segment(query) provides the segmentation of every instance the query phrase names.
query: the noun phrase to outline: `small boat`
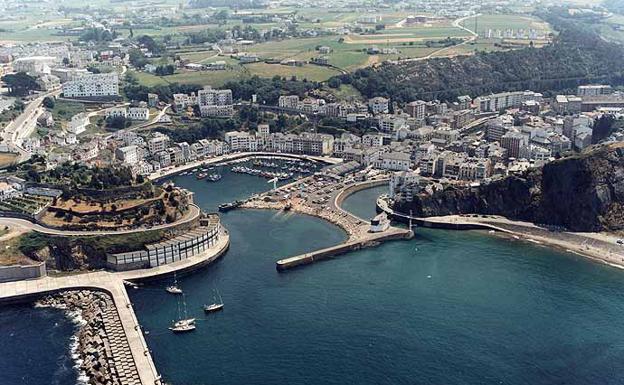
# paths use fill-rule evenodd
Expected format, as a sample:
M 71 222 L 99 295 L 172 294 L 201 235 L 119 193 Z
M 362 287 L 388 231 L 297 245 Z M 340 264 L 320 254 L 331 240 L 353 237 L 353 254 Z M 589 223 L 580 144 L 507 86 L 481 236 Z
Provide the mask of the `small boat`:
M 172 294 L 178 295 L 183 294 L 183 293 L 182 289 L 178 287 L 177 283 L 177 279 L 174 273 L 174 281 L 173 285 L 167 286 L 165 290 L 169 293 Z
M 216 182 L 218 181 L 223 177 L 219 174 L 212 174 L 208 176 L 207 181 L 210 182 Z
M 187 325 L 194 325 L 196 320 L 195 318 L 191 318 L 187 319 L 181 319 L 175 322 L 174 321 L 173 327 L 177 327 Z
M 208 313 L 215 312 L 222 310 L 224 306 L 221 296 L 218 292 L 219 291 L 216 292 L 219 298 L 217 302 L 216 294 L 214 298 L 215 302 L 209 305 L 205 305 L 203 306 L 204 312 Z
M 194 331 L 196 328 L 197 327 L 193 324 L 189 324 L 187 325 L 175 326 L 169 327 L 169 330 L 173 331 L 175 333 L 180 333 Z
M 185 299 L 183 294 L 182 297 L 182 309 L 180 306 L 180 300 L 178 300 L 177 307 L 177 321 L 173 321 L 173 322 L 169 329 L 175 333 L 179 333 L 191 331 L 195 330 L 195 318 L 188 318 L 186 304 Z M 182 311 L 184 316 L 182 318 Z
M 235 202 L 225 203 L 218 206 L 218 210 L 221 212 L 226 212 L 234 209 L 240 206 L 243 202 L 239 201 L 233 201 Z
M 208 174 L 204 172 L 199 172 L 201 173 L 196 174 L 196 179 L 198 179 L 198 180 L 206 178 L 206 177 Z
M 224 306 L 225 305 L 221 303 L 221 304 L 214 303 L 209 305 L 204 305 L 203 308 L 206 313 L 214 312 L 222 310 Z

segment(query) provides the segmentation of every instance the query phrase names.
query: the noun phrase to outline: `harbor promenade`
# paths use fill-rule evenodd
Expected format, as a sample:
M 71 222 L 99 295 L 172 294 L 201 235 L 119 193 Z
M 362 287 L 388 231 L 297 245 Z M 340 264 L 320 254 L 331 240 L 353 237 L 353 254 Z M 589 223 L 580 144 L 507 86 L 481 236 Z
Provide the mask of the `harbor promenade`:
M 166 168 L 153 173 L 147 177 L 151 180 L 157 180 L 188 170 L 207 165 L 212 165 L 230 162 L 247 158 L 271 158 L 294 159 L 319 162 L 331 165 L 338 164 L 344 161 L 340 158 L 322 156 L 317 156 L 297 154 L 282 153 L 266 152 L 240 152 L 236 153 L 223 155 L 187 163 L 183 165 L 175 166 Z
M 135 282 L 171 275 L 175 272 L 187 272 L 207 265 L 222 256 L 228 248 L 230 243 L 228 231 L 223 228 L 216 245 L 205 252 L 190 258 L 169 264 L 147 269 L 118 272 L 101 271 L 52 277 L 48 276 L 39 279 L 0 283 L 0 303 L 8 303 L 32 300 L 47 294 L 52 294 L 67 290 L 92 290 L 105 292 L 111 296 L 118 314 L 120 324 L 119 328 L 113 330 L 115 340 L 114 360 L 120 374 L 128 377 L 122 384 L 143 385 L 161 384 L 160 379 L 128 296 L 124 281 Z

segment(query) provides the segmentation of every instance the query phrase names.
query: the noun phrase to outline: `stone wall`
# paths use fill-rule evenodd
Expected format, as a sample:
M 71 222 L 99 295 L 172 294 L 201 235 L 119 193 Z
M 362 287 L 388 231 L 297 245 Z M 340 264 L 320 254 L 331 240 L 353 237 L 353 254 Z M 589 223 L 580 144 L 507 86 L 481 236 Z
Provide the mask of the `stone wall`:
M 46 271 L 45 263 L 41 263 L 36 265 L 28 265 L 24 266 L 20 265 L 8 266 L 4 266 L 0 267 L 0 282 L 6 282 L 40 278 L 46 276 L 47 272 Z

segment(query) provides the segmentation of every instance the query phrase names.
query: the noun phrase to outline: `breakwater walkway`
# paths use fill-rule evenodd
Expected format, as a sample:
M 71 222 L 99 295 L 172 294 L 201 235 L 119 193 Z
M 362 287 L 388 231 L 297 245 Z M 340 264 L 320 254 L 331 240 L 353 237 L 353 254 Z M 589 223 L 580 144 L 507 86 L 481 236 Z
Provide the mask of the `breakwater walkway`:
M 123 384 L 152 385 L 161 383 L 159 376 L 146 343 L 141 329 L 134 312 L 125 287 L 124 281 L 138 282 L 170 275 L 175 272 L 185 272 L 194 270 L 209 264 L 223 255 L 230 245 L 229 233 L 223 228 L 216 244 L 204 253 L 173 263 L 152 268 L 121 272 L 114 272 L 102 271 L 53 277 L 48 276 L 39 279 L 0 283 L 0 303 L 20 302 L 33 300 L 47 294 L 53 294 L 67 290 L 88 290 L 101 291 L 110 295 L 115 306 L 122 329 L 117 331 L 115 343 L 122 345 L 115 348 L 118 354 L 115 358 L 128 373 L 136 372 L 138 377 Z
M 276 269 L 280 271 L 295 267 L 312 263 L 363 248 L 377 245 L 385 241 L 411 238 L 413 234 L 412 230 L 391 226 L 383 232 L 370 232 L 370 226 L 369 221 L 359 217 L 341 208 L 341 204 L 349 195 L 361 190 L 386 184 L 388 179 L 384 176 L 364 182 L 344 184 L 338 180 L 334 180 L 318 175 L 313 175 L 249 199 L 240 206 L 246 208 L 283 210 L 288 209 L 294 212 L 315 216 L 326 220 L 342 228 L 348 235 L 348 239 L 342 244 L 308 253 L 283 259 L 276 262 Z M 294 193 L 299 190 L 306 193 Z

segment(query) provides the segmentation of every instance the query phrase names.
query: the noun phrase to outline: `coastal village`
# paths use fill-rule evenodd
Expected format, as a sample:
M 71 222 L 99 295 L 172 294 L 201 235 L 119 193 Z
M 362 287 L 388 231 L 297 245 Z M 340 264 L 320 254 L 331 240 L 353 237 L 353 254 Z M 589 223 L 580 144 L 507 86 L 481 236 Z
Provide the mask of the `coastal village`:
M 176 303 L 174 318 L 153 335 L 187 335 L 224 313 L 225 302 L 216 288 L 200 309 L 204 319 L 187 312 L 187 294 L 197 288 L 183 286 L 178 279 L 211 265 L 222 263 L 241 231 L 228 212 L 271 212 L 283 222 L 297 215 L 323 219 L 345 233 L 342 242 L 290 255 L 271 255 L 279 274 L 390 241 L 420 242 L 419 229 L 478 230 L 511 242 L 520 241 L 580 255 L 611 266 L 624 267 L 621 201 L 624 130 L 624 89 L 617 75 L 558 78 L 548 87 L 533 79 L 507 79 L 496 84 L 452 86 L 460 57 L 488 57 L 565 46 L 558 54 L 572 46 L 555 32 L 560 18 L 606 20 L 612 12 L 601 8 L 571 8 L 539 13 L 540 2 L 488 1 L 476 5 L 466 1 L 328 4 L 314 0 L 295 5 L 280 1 L 257 4 L 248 10 L 236 5 L 213 6 L 201 0 L 169 4 L 130 4 L 127 12 L 23 4 L 14 0 L 5 0 L 0 8 L 14 16 L 0 17 L 0 32 L 12 38 L 0 43 L 0 301 L 34 303 L 36 308 L 61 309 L 77 322 L 71 353 L 80 381 L 95 385 L 168 383 L 156 367 L 146 327 L 137 318 L 129 292 L 152 290 Z M 265 188 L 232 198 L 225 193 L 213 207 L 203 199 L 232 178 L 254 181 Z M 377 212 L 368 218 L 350 211 L 342 205 L 350 196 L 372 189 L 384 189 L 369 206 Z M 32 12 L 48 11 L 58 20 L 15 31 L 30 6 Z M 412 79 L 421 71 L 449 82 L 448 89 L 432 91 Z M 537 10 L 518 23 L 505 24 L 525 6 Z M 39 41 L 35 32 L 55 37 Z

